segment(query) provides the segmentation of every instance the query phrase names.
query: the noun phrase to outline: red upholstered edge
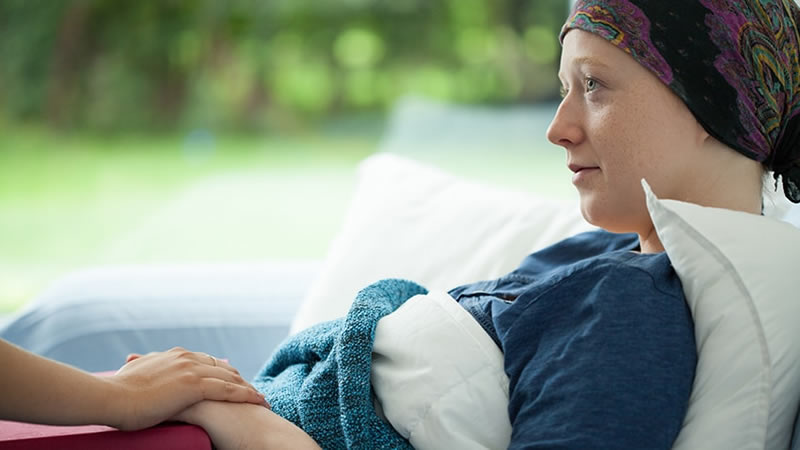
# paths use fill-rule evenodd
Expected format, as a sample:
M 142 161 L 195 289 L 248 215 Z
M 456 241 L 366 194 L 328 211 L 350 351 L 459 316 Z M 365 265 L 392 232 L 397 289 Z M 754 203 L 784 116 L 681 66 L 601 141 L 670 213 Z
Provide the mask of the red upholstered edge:
M 116 449 L 121 450 L 138 450 L 164 448 L 175 449 L 204 449 L 211 450 L 211 443 L 207 434 L 202 428 L 188 424 L 173 422 L 138 431 L 125 432 L 102 426 L 76 426 L 70 427 L 41 425 L 4 421 L 0 421 L 0 450 L 21 449 L 31 450 L 46 449 L 71 449 L 94 450 Z

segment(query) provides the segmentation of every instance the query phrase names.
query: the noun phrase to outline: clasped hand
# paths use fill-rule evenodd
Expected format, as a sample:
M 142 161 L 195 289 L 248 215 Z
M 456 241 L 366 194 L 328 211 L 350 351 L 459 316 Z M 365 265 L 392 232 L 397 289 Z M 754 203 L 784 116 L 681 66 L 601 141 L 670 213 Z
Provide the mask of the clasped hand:
M 268 406 L 263 396 L 241 377 L 238 371 L 225 361 L 206 354 L 193 352 L 177 347 L 168 351 L 143 355 L 133 354 L 128 356 L 126 364 L 112 376 L 108 377 L 108 381 L 115 385 L 122 398 L 120 404 L 127 409 L 119 415 L 121 422 L 115 426 L 123 430 L 131 430 L 151 426 L 174 417 L 185 409 L 203 400 L 212 400 L 234 402 L 242 402 Z

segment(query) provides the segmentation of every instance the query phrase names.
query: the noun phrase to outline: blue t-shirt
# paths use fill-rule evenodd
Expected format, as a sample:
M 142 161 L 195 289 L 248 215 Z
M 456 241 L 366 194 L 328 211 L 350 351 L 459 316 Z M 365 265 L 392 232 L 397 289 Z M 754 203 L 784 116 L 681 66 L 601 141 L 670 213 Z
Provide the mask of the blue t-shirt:
M 639 254 L 637 235 L 597 231 L 580 234 L 526 257 L 518 269 L 501 278 L 455 288 L 449 293 L 472 314 L 503 351 L 505 370 L 510 380 L 509 415 L 512 426 L 511 449 L 669 449 L 678 435 L 688 406 L 697 358 L 692 321 L 679 279 L 665 253 Z

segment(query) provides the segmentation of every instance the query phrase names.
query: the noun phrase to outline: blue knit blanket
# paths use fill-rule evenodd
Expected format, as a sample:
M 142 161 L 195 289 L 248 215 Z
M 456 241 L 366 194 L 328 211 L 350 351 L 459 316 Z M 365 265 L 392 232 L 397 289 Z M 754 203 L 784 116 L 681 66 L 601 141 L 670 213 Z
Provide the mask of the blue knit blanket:
M 408 299 L 418 294 L 427 294 L 426 289 L 410 281 L 389 279 L 378 281 L 359 292 L 347 315 L 343 318 L 314 326 L 289 338 L 279 347 L 254 380 L 253 385 L 265 395 L 274 412 L 298 425 L 324 449 L 411 449 L 410 444 L 387 423 L 378 416 L 374 408 L 370 379 L 371 359 L 376 326 L 380 319 L 395 310 Z

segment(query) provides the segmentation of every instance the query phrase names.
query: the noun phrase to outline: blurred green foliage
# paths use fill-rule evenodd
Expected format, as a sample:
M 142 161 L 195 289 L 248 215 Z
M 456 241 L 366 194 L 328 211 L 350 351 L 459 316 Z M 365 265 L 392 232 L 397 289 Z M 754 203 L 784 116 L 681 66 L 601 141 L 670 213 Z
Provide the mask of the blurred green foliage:
M 557 33 L 567 11 L 566 0 L 130 0 L 2 0 L 0 8 L 0 119 L 42 121 L 55 126 L 113 130 L 123 128 L 172 128 L 208 126 L 242 129 L 269 126 L 291 126 L 342 112 L 383 110 L 400 95 L 415 93 L 457 102 L 480 103 L 528 102 L 553 98 L 556 94 Z

